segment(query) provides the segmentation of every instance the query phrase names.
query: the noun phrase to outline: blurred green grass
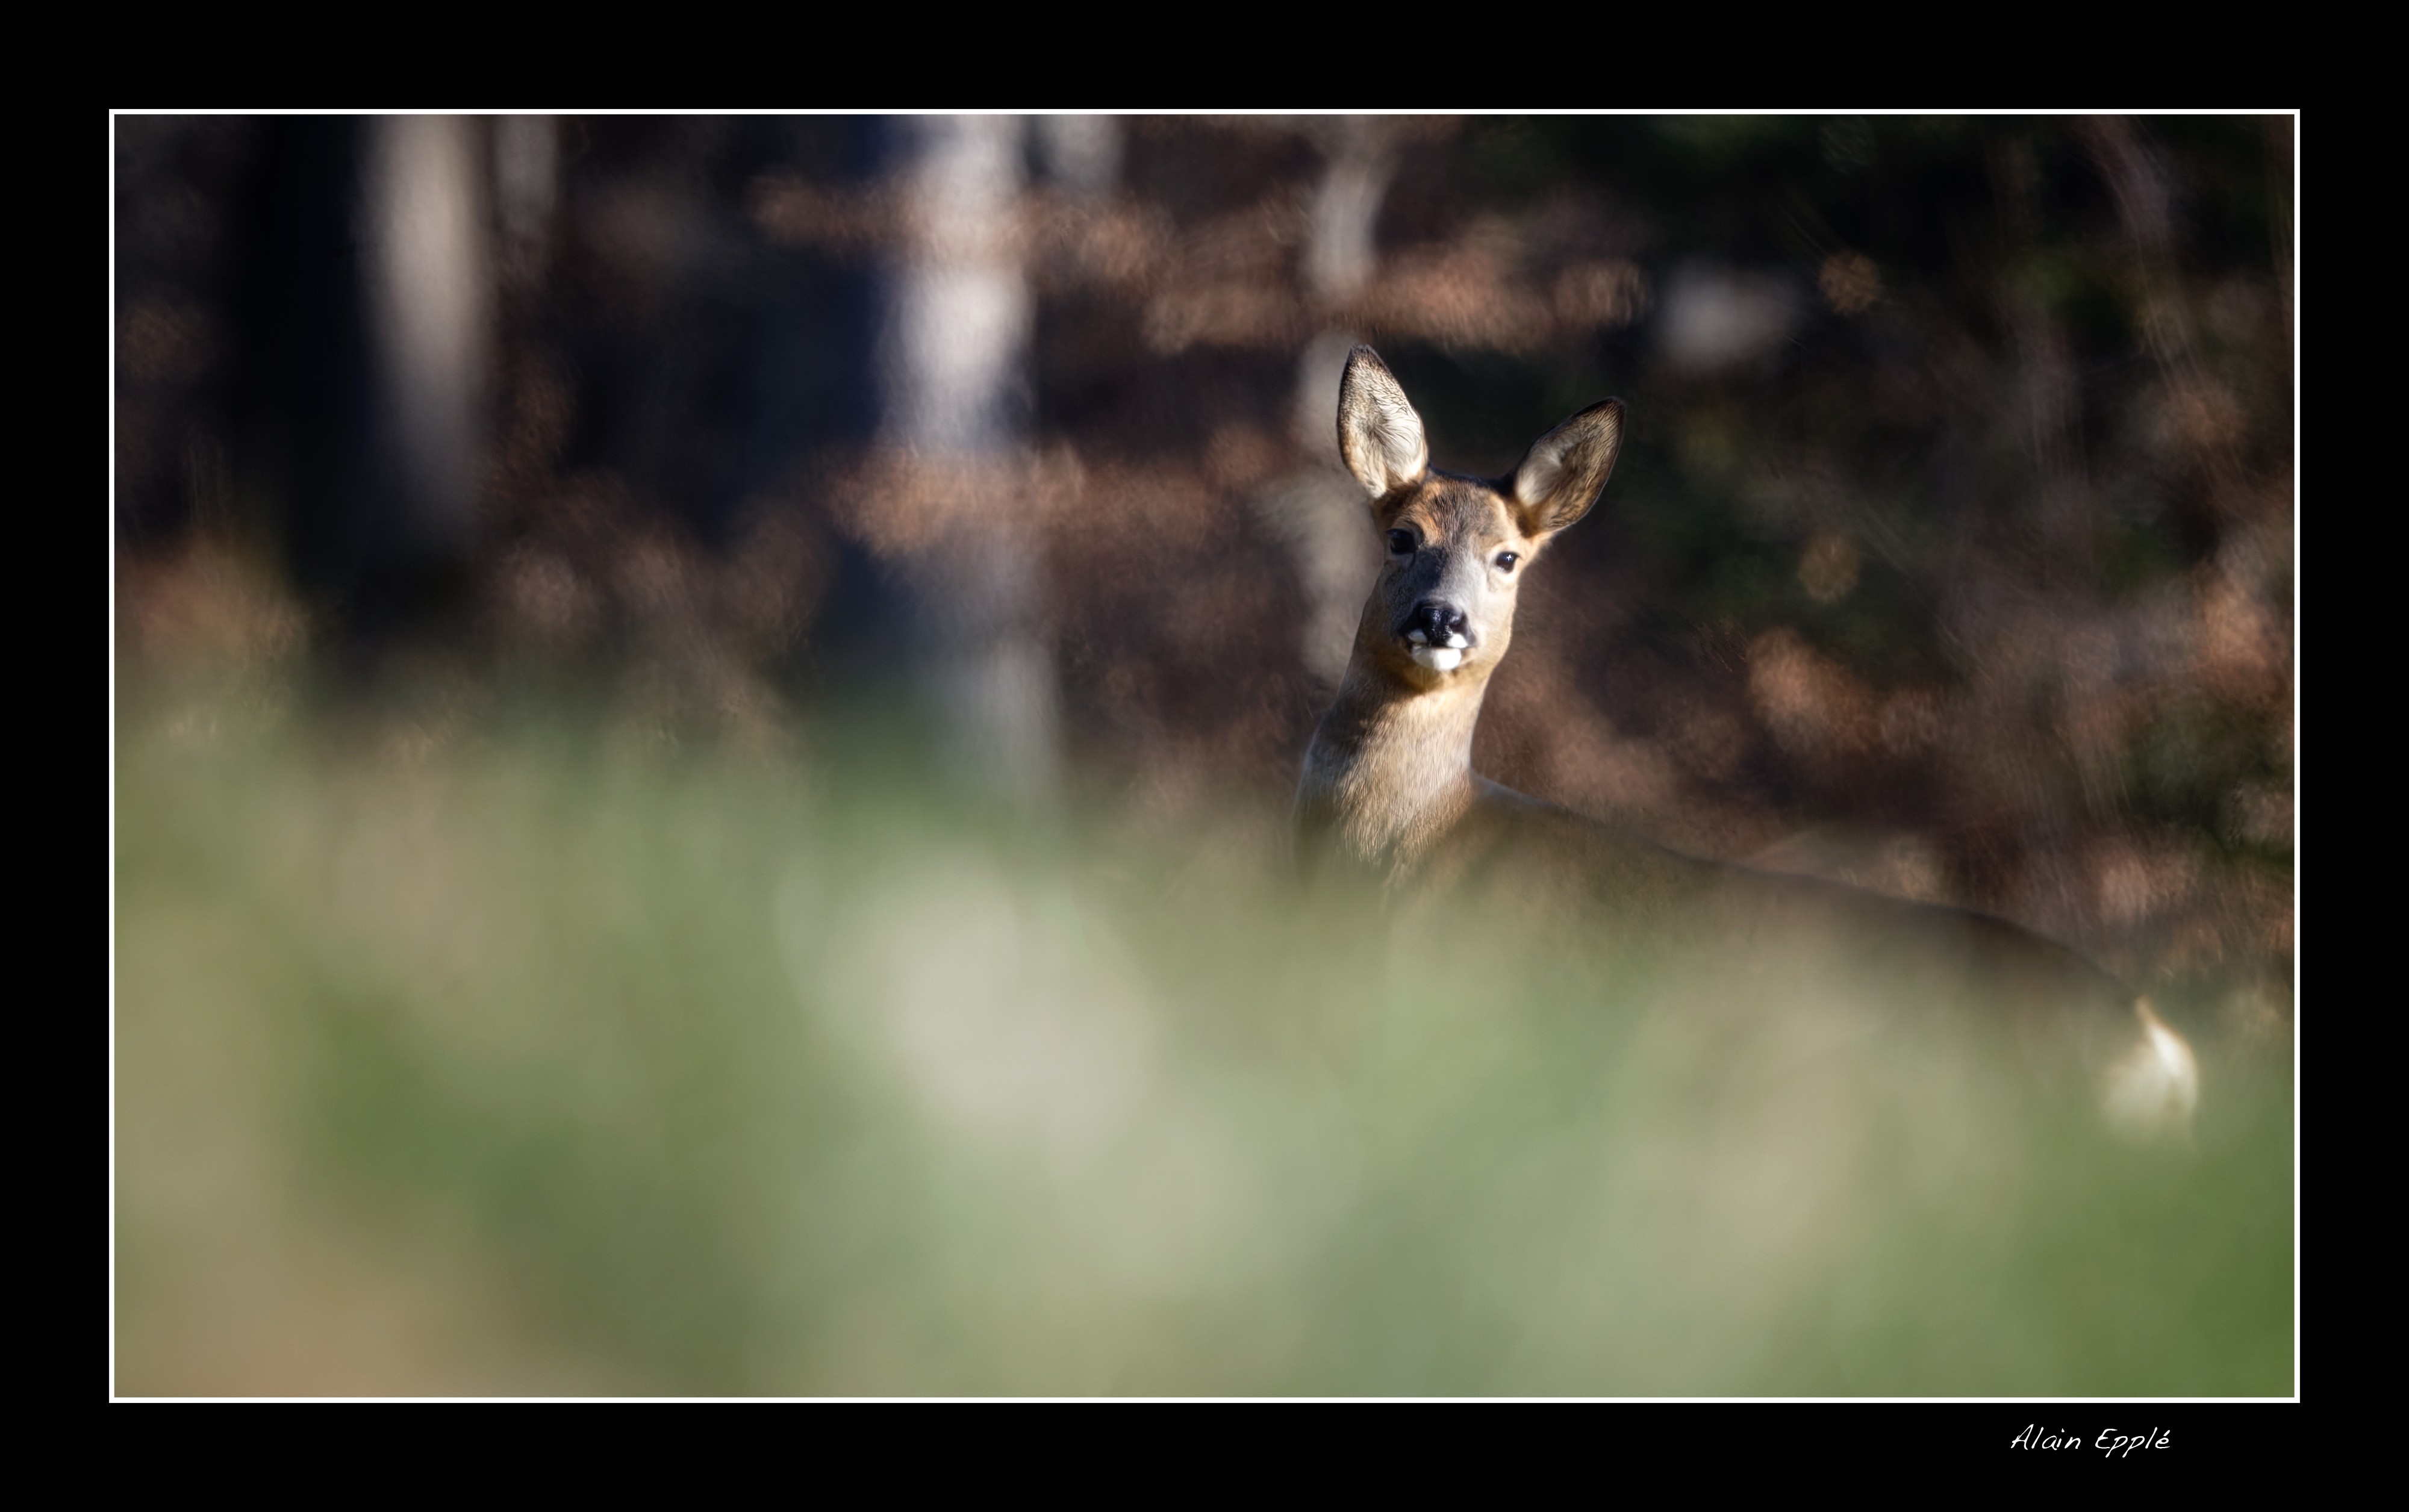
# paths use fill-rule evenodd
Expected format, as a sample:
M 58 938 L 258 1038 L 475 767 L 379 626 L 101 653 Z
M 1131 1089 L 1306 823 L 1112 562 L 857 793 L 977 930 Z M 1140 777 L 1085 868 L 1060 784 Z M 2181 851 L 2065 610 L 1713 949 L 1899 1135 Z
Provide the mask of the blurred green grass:
M 449 738 L 137 689 L 121 702 L 116 802 L 117 1388 L 122 1393 L 338 1392 L 2288 1395 L 2294 1390 L 2290 1063 L 2212 1042 L 2200 1137 L 2190 1151 L 2121 1145 L 2083 1105 L 2012 1087 L 1987 1041 L 1896 1026 L 1869 1034 L 1863 1004 L 1802 1003 L 1766 1016 L 1639 959 L 1582 955 L 1479 904 L 1391 916 L 1363 896 L 1298 893 L 1278 870 L 1273 814 L 1170 829 L 997 814 L 912 778 L 908 762 L 672 746 L 576 715 L 499 722 Z

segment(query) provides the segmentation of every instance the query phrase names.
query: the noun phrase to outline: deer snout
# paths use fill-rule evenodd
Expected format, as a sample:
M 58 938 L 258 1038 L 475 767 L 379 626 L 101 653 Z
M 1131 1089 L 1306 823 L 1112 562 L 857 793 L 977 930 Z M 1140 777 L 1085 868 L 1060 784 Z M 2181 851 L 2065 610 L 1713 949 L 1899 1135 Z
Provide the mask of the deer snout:
M 1468 618 L 1461 609 L 1441 600 L 1426 599 L 1417 604 L 1407 616 L 1401 635 L 1410 644 L 1413 660 L 1435 670 L 1451 670 L 1461 662 L 1464 652 L 1473 644 Z
M 1462 650 L 1472 644 L 1467 615 L 1460 609 L 1442 601 L 1426 599 L 1416 605 L 1407 617 L 1403 638 L 1414 643 Z

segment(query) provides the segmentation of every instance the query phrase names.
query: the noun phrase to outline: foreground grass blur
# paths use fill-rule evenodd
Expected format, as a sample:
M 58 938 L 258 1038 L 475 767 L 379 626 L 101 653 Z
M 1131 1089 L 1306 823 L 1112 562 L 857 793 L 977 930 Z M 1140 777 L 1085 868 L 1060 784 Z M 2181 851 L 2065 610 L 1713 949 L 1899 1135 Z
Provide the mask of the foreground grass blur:
M 1630 959 L 1607 972 L 1478 908 L 1391 920 L 1362 897 L 1298 895 L 1268 859 L 1260 815 L 1170 836 L 994 818 L 866 762 L 795 760 L 648 745 L 576 718 L 488 729 L 433 748 L 243 710 L 239 700 L 129 697 L 121 713 L 117 800 L 117 1389 L 127 1393 L 513 1391 L 1824 1394 L 2288 1394 L 2293 1389 L 2289 1062 L 2205 1046 L 2209 1087 L 2195 1149 L 2135 1149 L 2112 1141 L 2081 1102 L 2039 1099 L 1998 1075 L 1994 1044 L 1869 1023 L 1860 1004 L 1718 1007 Z

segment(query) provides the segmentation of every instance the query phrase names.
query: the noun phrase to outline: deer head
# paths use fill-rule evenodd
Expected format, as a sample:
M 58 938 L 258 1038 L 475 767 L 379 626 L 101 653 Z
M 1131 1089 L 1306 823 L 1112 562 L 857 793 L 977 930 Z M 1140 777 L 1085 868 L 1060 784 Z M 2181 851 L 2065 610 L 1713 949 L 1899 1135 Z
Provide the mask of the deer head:
M 1567 418 L 1534 443 L 1510 475 L 1486 480 L 1431 468 L 1423 425 L 1396 380 L 1370 347 L 1352 351 L 1342 381 L 1337 434 L 1343 458 L 1370 496 L 1372 522 L 1383 540 L 1387 556 L 1359 629 L 1354 655 L 1358 665 L 1422 692 L 1484 683 L 1508 646 L 1520 582 L 1554 535 L 1588 513 L 1602 493 L 1619 451 L 1623 410 L 1619 400 L 1607 399 Z

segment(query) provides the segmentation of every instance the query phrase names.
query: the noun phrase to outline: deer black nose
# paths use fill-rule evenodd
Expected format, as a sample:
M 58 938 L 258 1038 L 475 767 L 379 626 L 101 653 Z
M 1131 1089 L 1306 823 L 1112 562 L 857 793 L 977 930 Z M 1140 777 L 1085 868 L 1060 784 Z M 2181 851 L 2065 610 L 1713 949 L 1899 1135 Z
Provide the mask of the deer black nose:
M 1425 599 L 1415 606 L 1408 618 L 1407 626 L 1409 632 L 1419 629 L 1433 646 L 1447 646 L 1452 641 L 1459 644 L 1469 642 L 1468 619 L 1461 609 L 1439 600 Z

